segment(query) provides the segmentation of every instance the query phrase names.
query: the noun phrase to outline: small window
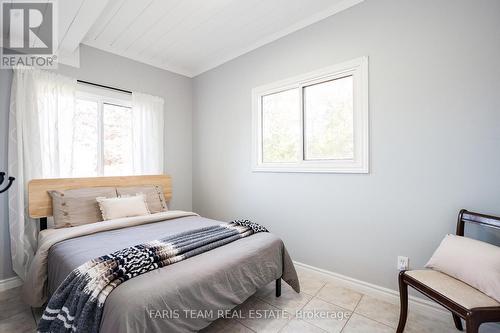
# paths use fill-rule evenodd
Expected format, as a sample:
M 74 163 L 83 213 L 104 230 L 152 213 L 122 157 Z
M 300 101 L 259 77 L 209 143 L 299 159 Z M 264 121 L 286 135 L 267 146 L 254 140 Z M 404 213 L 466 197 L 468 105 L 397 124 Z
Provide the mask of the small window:
M 130 96 L 101 89 L 82 86 L 77 94 L 74 121 L 79 126 L 75 126 L 74 138 L 73 171 L 74 176 L 84 177 L 89 176 L 111 176 L 128 175 L 133 173 L 132 160 L 132 113 Z
M 367 58 L 360 58 L 348 62 L 296 77 L 253 89 L 253 148 L 254 171 L 285 172 L 327 172 L 350 173 L 368 173 L 368 71 Z

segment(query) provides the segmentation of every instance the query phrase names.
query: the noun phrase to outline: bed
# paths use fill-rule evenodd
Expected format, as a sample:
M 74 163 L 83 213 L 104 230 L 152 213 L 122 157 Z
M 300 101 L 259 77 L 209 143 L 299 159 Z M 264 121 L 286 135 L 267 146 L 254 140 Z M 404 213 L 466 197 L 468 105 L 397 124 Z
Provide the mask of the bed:
M 275 280 L 278 294 L 281 278 L 299 292 L 299 284 L 293 264 L 282 241 L 271 233 L 257 233 L 174 264 L 151 271 L 128 280 L 113 290 L 106 300 L 100 325 L 100 332 L 106 333 L 123 332 L 194 332 L 206 327 L 215 319 L 244 301 L 262 287 Z M 69 273 L 77 267 L 91 259 L 134 245 L 181 232 L 222 223 L 190 212 L 169 211 L 154 214 L 99 222 L 70 228 L 42 230 L 39 235 L 38 249 L 23 288 L 25 301 L 35 307 L 43 306 Z M 51 199 L 47 191 L 55 189 L 68 189 L 87 187 L 162 184 L 165 198 L 169 200 L 172 195 L 170 177 L 165 175 L 151 176 L 112 177 L 36 180 L 29 184 L 29 211 L 31 217 L 41 219 L 42 229 L 46 223 L 46 218 L 52 215 Z

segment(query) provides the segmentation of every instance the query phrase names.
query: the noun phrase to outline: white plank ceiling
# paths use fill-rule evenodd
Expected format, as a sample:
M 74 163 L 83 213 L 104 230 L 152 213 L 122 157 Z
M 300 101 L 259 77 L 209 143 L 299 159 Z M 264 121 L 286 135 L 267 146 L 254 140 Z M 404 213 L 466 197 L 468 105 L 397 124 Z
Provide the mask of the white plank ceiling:
M 254 49 L 356 4 L 364 0 L 110 0 L 106 1 L 90 0 L 70 0 L 72 4 L 70 8 L 59 8 L 61 14 L 60 25 L 72 25 L 73 29 L 61 28 L 60 32 L 66 35 L 59 38 L 67 50 L 75 49 L 74 43 L 81 43 L 161 68 L 191 77 L 195 76 Z M 87 8 L 86 3 L 99 7 L 90 14 L 83 12 Z M 96 16 L 97 12 L 97 17 L 91 20 L 89 16 Z M 65 1 L 59 1 L 62 7 Z M 86 32 L 81 38 L 82 31 Z

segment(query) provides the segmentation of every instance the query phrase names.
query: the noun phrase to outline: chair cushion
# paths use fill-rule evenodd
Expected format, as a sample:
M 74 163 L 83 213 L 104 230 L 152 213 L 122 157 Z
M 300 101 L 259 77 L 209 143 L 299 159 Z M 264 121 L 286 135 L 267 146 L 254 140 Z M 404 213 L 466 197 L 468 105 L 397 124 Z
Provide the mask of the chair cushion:
M 500 306 L 500 303 L 486 295 L 480 291 L 463 282 L 445 274 L 434 270 L 414 270 L 405 272 L 405 274 L 409 276 L 437 292 L 445 296 L 456 303 L 467 309 L 470 309 L 480 307 L 496 307 Z
M 500 302 L 500 247 L 495 245 L 467 237 L 452 235 L 447 235 L 441 243 L 425 266 L 425 268 L 436 270 L 455 278 L 481 291 L 485 294 L 499 302 Z

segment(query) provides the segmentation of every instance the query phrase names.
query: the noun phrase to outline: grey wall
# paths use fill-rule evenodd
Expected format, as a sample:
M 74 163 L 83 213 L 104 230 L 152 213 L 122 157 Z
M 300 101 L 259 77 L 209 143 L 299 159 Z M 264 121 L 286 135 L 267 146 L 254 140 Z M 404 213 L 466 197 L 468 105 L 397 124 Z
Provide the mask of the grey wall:
M 192 79 L 182 76 L 89 47 L 82 45 L 80 56 L 81 63 L 79 68 L 60 65 L 56 72 L 79 79 L 151 94 L 163 97 L 165 101 L 165 171 L 173 177 L 173 197 L 170 205 L 171 209 L 192 210 L 192 105 Z M 7 122 L 12 70 L 0 70 L 0 170 L 6 169 L 7 151 Z M 1 220 L 0 233 L 0 280 L 14 275 L 10 263 L 10 250 L 7 219 L 7 203 L 6 194 L 0 194 Z
M 396 256 L 409 255 L 413 267 L 423 266 L 445 234 L 454 232 L 456 215 L 460 207 L 500 215 L 500 36 L 500 1 L 440 0 L 368 0 L 363 3 L 256 50 L 197 77 L 194 81 L 193 144 L 193 207 L 199 214 L 218 219 L 249 218 L 263 224 L 283 238 L 295 260 L 369 282 L 396 289 Z M 371 173 L 367 175 L 337 174 L 256 173 L 251 172 L 251 88 L 350 59 L 369 55 Z M 500 235 L 484 234 L 480 236 L 500 243 Z

